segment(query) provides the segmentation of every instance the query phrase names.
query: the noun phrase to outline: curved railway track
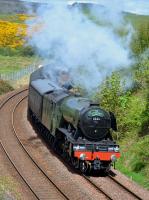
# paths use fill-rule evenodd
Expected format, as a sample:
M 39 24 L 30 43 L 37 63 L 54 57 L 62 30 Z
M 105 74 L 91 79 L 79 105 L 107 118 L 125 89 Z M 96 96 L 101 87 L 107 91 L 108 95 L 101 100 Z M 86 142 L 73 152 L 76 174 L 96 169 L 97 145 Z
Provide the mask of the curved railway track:
M 90 177 L 83 175 L 83 176 L 90 184 L 95 185 L 93 186 L 102 192 L 102 193 L 106 195 L 108 199 L 113 200 L 121 199 L 123 200 L 127 199 L 131 200 L 132 199 L 139 200 L 143 200 L 143 198 L 138 195 L 134 192 L 132 191 L 124 185 L 123 185 L 118 181 L 116 179 L 109 175 L 105 177 L 104 177 L 104 181 L 103 181 L 99 179 L 103 179 L 102 177 Z M 113 193 L 112 191 L 111 193 L 111 188 L 109 188 L 110 185 L 113 189 L 112 188 Z
M 24 182 L 31 192 L 32 192 L 36 199 L 68 199 L 63 192 L 59 190 L 59 189 L 46 175 L 29 155 L 22 147 L 20 141 L 16 138 L 15 128 L 13 124 L 13 118 L 15 110 L 19 103 L 20 102 L 27 96 L 27 89 L 18 92 L 10 96 L 5 100 L 1 103 L 0 108 L 1 112 L 3 109 L 3 113 L 6 113 L 10 112 L 12 113 L 11 117 L 8 120 L 7 117 L 3 116 L 3 130 L 1 136 L 1 144 L 5 153 L 21 177 L 24 181 Z M 10 128 L 12 130 L 13 134 L 10 132 Z M 2 119 L 1 121 L 1 127 L 2 125 Z
M 115 183 L 121 187 L 125 190 L 135 198 L 139 200 L 142 200 L 142 198 L 131 190 L 127 187 L 121 183 L 113 177 L 110 175 L 107 177 L 110 179 Z
M 12 161 L 8 153 L 2 143 L 1 141 L 0 144 L 2 148 L 2 150 L 13 166 L 20 176 L 24 182 L 33 194 L 35 198 L 36 196 L 36 199 L 40 199 L 38 197 L 32 188 L 29 183 L 27 183 L 25 179 L 21 174 L 17 168 L 14 162 L 13 163 L 13 159 Z
M 21 140 L 17 134 L 17 132 L 15 128 L 14 121 L 15 116 L 15 112 L 17 108 L 21 103 L 21 102 L 27 98 L 27 96 L 26 96 L 20 100 L 16 105 L 14 108 L 13 112 L 12 113 L 12 123 L 13 129 L 15 136 L 23 149 L 34 163 L 39 169 L 47 178 L 50 182 L 52 182 L 53 185 L 64 195 L 66 199 L 70 199 L 66 197 L 68 196 L 66 195 L 61 191 L 60 190 L 52 180 L 51 180 L 49 176 L 44 169 L 43 170 L 41 166 L 39 166 L 38 161 L 35 161 L 35 160 L 31 155 L 30 153 L 21 141 Z M 108 199 L 106 198 L 108 196 L 105 194 L 102 196 L 106 197 L 104 199 Z M 99 194 L 100 193 L 102 192 L 98 190 Z
M 112 177 L 108 176 L 110 177 L 105 177 L 106 179 L 110 179 L 109 178 L 113 180 L 115 183 L 116 181 L 117 186 L 118 184 L 121 191 L 122 190 L 125 194 L 128 193 L 127 195 L 124 195 L 125 200 L 129 195 L 130 199 L 143 199 L 141 198 L 133 192 L 126 187 L 121 184 L 111 176 Z M 109 192 L 108 194 L 106 190 L 101 188 L 100 186 L 99 188 L 99 185 L 95 183 L 94 183 L 93 179 L 92 182 L 88 177 L 84 176 L 92 185 L 95 189 L 101 193 L 108 199 L 117 199 L 117 196 L 113 195 L 112 196 Z M 25 147 L 24 148 L 23 144 L 21 144 L 25 150 L 26 151 L 27 151 Z M 18 135 L 17 137 L 17 133 L 16 136 L 18 139 L 19 141 Z M 22 102 L 17 103 L 19 104 Z M 45 174 L 47 173 L 45 172 L 44 172 Z M 37 162 L 36 164 L 38 165 Z M 114 182 L 113 184 L 115 184 Z
M 11 116 L 9 120 L 9 128 L 12 130 L 13 134 L 6 129 L 2 135 L 1 133 L 1 140 L 0 142 L 3 148 L 3 150 L 18 173 L 21 177 L 28 188 L 33 194 L 36 199 L 72 199 L 63 191 L 51 180 L 49 175 L 45 171 L 31 155 L 18 136 L 17 132 L 15 127 L 17 123 L 14 125 L 15 113 L 18 115 L 16 111 L 18 106 L 27 98 L 27 89 L 23 90 L 18 92 L 10 96 L 6 99 L 0 104 L 0 111 L 4 109 L 8 110 L 5 112 L 11 112 Z M 127 187 L 111 176 L 104 177 L 88 177 L 83 174 L 83 178 L 97 191 L 101 194 L 102 193 L 105 199 L 113 199 L 111 200 L 120 199 L 137 199 L 141 200 L 142 198 Z M 8 124 L 4 122 L 4 126 Z M 112 193 L 110 187 L 112 187 Z M 25 163 L 25 166 L 22 164 Z M 30 171 L 25 170 L 29 169 Z

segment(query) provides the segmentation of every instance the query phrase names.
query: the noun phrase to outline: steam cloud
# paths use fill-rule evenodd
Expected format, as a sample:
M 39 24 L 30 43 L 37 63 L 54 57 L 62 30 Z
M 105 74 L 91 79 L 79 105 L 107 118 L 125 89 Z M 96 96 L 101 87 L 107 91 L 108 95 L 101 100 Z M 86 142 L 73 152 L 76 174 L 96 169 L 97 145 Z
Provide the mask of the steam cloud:
M 39 54 L 45 58 L 49 64 L 49 68 L 45 70 L 45 75 L 50 74 L 54 74 L 55 71 L 60 70 L 60 71 L 64 70 L 69 72 L 74 83 L 75 84 L 83 86 L 89 91 L 93 91 L 96 87 L 100 85 L 102 81 L 114 71 L 131 66 L 132 61 L 130 58 L 131 53 L 129 47 L 133 31 L 131 25 L 126 23 L 123 17 L 123 4 L 119 5 L 119 0 L 115 0 L 106 2 L 105 0 L 104 7 L 95 4 L 88 7 L 83 4 L 79 6 L 75 5 L 69 7 L 66 2 L 60 3 L 51 3 L 47 5 L 41 5 L 37 10 L 37 17 L 33 20 L 29 22 L 29 32 L 32 32 L 32 37 L 29 41 L 31 45 L 36 47 Z M 122 37 L 117 32 L 124 27 L 127 34 Z M 36 26 L 36 31 L 32 31 L 34 26 Z M 83 10 L 82 7 L 86 7 Z

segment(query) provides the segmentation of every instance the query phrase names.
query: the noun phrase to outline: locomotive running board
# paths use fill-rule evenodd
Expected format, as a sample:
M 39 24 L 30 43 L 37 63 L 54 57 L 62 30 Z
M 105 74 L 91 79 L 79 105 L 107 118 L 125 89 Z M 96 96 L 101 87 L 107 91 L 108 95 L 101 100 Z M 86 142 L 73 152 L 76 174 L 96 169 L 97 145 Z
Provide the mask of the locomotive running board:
M 103 145 L 113 146 L 116 145 L 115 142 L 110 140 L 111 141 L 107 140 L 95 142 L 96 141 L 90 141 L 86 139 L 79 138 L 76 140 L 70 135 L 72 134 L 65 129 L 63 128 L 58 128 L 58 130 L 64 134 L 68 139 L 71 143 L 76 144 L 80 143 L 81 144 L 95 144 L 96 145 L 97 144 L 102 146 Z
M 72 134 L 65 129 L 63 128 L 58 128 L 58 130 L 64 134 L 69 140 L 70 142 L 74 144 L 79 142 L 77 141 L 79 140 L 74 140 L 73 136 L 72 138 L 71 135 L 69 134 Z

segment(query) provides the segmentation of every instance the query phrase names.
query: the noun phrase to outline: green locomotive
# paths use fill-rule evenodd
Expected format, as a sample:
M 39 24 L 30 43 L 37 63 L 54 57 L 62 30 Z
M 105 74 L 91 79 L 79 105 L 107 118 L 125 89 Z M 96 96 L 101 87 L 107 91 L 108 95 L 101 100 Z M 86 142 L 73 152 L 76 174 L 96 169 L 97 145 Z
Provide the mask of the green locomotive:
M 88 99 L 74 94 L 68 90 L 64 88 L 58 86 L 45 77 L 42 72 L 43 68 L 39 68 L 36 72 L 32 73 L 30 80 L 29 90 L 28 107 L 28 115 L 33 121 L 36 125 L 40 127 L 42 134 L 46 136 L 47 140 L 51 143 L 53 148 L 57 150 L 61 155 L 69 159 L 76 168 L 80 168 L 80 170 L 84 173 L 91 169 L 96 170 L 109 170 L 111 165 L 120 157 L 119 147 L 113 140 L 111 134 L 111 129 L 116 130 L 116 120 L 113 114 L 106 111 L 100 108 L 99 105 L 95 104 Z

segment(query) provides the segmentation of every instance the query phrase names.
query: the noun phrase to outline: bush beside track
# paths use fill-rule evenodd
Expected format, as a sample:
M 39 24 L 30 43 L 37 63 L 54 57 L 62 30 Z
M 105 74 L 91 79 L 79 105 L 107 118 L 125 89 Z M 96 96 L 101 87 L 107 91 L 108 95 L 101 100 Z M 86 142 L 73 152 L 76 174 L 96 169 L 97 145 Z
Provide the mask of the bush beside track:
M 14 90 L 12 86 L 11 87 L 7 81 L 0 80 L 0 95 L 4 94 L 13 90 Z
M 0 177 L 0 199 L 14 199 L 18 200 L 22 198 L 21 197 L 19 193 L 17 191 L 17 183 L 14 182 L 11 178 L 7 177 Z
M 112 111 L 116 114 L 118 123 L 118 132 L 116 135 L 114 132 L 114 137 L 119 141 L 121 149 L 122 156 L 116 165 L 119 170 L 144 187 L 149 189 L 149 153 L 148 149 L 149 145 L 149 78 L 148 80 L 149 74 L 149 16 L 140 16 L 129 14 L 125 17 L 133 24 L 135 31 L 131 45 L 133 57 L 136 62 L 131 68 L 130 70 L 121 71 L 113 74 L 105 80 L 102 86 L 96 95 L 96 98 L 104 108 Z M 122 83 L 121 78 L 124 75 L 131 78 Z M 129 86 L 129 81 L 133 82 Z M 126 86 L 128 82 L 129 87 Z M 122 87 L 124 85 L 127 87 Z

